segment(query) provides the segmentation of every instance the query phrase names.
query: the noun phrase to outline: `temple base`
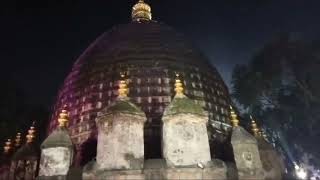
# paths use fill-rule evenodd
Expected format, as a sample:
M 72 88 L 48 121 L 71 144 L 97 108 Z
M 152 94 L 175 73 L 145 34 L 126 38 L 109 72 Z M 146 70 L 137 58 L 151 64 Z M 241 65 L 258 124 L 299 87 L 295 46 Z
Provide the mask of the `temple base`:
M 95 170 L 95 165 L 93 164 L 89 165 L 90 167 L 85 168 L 83 174 L 83 179 L 88 179 L 92 180 L 97 179 L 113 179 L 118 180 L 126 179 L 143 180 L 166 179 L 191 179 L 196 180 L 213 179 L 217 179 L 222 180 L 227 179 L 227 167 L 222 161 L 218 160 L 214 160 L 210 163 L 210 167 L 178 167 L 172 168 L 166 167 L 165 159 L 151 159 L 145 161 L 144 165 L 144 169 L 140 170 L 103 170 L 99 169 Z

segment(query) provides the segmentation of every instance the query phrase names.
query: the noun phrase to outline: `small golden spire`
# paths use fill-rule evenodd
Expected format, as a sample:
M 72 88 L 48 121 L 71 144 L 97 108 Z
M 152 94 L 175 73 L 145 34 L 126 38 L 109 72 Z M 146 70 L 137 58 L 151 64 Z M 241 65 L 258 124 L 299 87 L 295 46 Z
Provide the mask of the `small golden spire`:
M 11 139 L 7 139 L 7 141 L 5 143 L 4 150 L 4 154 L 9 154 L 12 148 L 12 144 Z
M 237 127 L 239 125 L 239 121 L 237 117 L 237 115 L 233 109 L 231 105 L 230 106 L 230 112 L 231 122 L 233 127 Z
M 59 115 L 58 121 L 59 123 L 59 127 L 67 127 L 69 119 L 68 121 L 68 113 L 66 109 L 67 107 L 67 105 L 64 105 L 63 109 L 62 109 L 60 114 Z
M 35 137 L 35 131 L 34 122 L 33 124 L 28 131 L 28 134 L 26 135 L 27 143 L 32 143 Z
M 148 21 L 152 20 L 151 7 L 146 3 L 142 0 L 139 0 L 138 3 L 135 4 L 132 8 L 132 14 L 131 14 L 133 22 L 134 21 L 138 21 L 143 20 Z
M 175 89 L 174 89 L 176 93 L 176 96 L 184 96 L 183 92 L 184 90 L 183 86 L 179 77 L 179 74 L 176 73 L 175 85 Z
M 17 133 L 15 141 L 15 146 L 16 148 L 20 147 L 21 143 L 21 133 Z
M 125 76 L 122 72 L 120 75 L 121 78 L 119 82 L 119 87 L 118 91 L 119 95 L 119 98 L 123 98 L 127 97 L 128 93 L 128 89 L 126 81 Z
M 253 129 L 251 129 L 254 135 L 254 136 L 258 137 L 259 135 L 259 130 L 255 121 L 251 115 L 250 114 L 251 124 L 251 128 Z

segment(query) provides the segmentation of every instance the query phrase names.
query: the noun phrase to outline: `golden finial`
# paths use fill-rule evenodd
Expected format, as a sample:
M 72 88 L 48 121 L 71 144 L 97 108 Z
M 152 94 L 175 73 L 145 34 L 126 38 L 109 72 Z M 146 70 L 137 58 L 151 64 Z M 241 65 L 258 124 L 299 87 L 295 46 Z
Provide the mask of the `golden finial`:
M 253 129 L 251 129 L 254 135 L 254 136 L 258 137 L 259 135 L 259 130 L 255 121 L 251 115 L 250 114 L 251 124 L 251 128 Z
M 35 137 L 35 131 L 34 122 L 33 124 L 28 131 L 28 134 L 26 135 L 27 143 L 32 143 Z
M 139 0 L 138 3 L 135 4 L 132 8 L 132 20 L 134 21 L 138 21 L 142 20 L 149 21 L 152 19 L 151 8 L 149 5 L 142 0 Z
M 127 97 L 128 91 L 127 83 L 126 82 L 125 76 L 122 72 L 120 75 L 121 78 L 119 82 L 119 88 L 118 90 L 119 94 L 119 98 L 123 98 Z
M 7 141 L 5 143 L 4 150 L 4 154 L 9 154 L 12 148 L 12 144 L 11 139 L 7 139 Z
M 16 148 L 20 147 L 21 143 L 21 133 L 17 133 L 15 141 L 15 146 Z
M 230 112 L 231 122 L 233 127 L 237 127 L 239 125 L 239 121 L 237 117 L 237 115 L 233 109 L 231 105 L 230 106 Z
M 176 73 L 175 85 L 175 89 L 174 89 L 176 93 L 176 96 L 184 96 L 183 92 L 184 90 L 183 86 L 179 77 L 179 74 Z
M 66 109 L 67 107 L 67 105 L 64 105 L 63 109 L 62 109 L 60 114 L 59 115 L 58 121 L 59 123 L 59 127 L 67 127 L 69 119 L 68 121 L 68 113 Z

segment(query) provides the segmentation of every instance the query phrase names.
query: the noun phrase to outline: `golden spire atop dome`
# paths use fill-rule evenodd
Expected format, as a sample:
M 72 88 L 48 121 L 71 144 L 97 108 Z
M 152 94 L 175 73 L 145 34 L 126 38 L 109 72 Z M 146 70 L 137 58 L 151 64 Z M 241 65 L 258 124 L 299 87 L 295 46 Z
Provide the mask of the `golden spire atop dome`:
M 134 21 L 138 21 L 143 20 L 148 21 L 152 20 L 151 8 L 148 4 L 143 1 L 145 0 L 139 0 L 138 3 L 135 4 L 132 8 L 132 20 Z
M 21 144 L 21 133 L 17 133 L 15 141 L 15 147 L 18 148 Z
M 5 143 L 4 150 L 4 154 L 9 154 L 12 148 L 12 144 L 11 139 L 7 139 L 7 141 Z
M 237 117 L 237 115 L 233 109 L 231 105 L 230 106 L 230 112 L 231 122 L 233 127 L 237 127 L 239 125 L 239 121 Z
M 119 82 L 119 87 L 118 91 L 119 95 L 118 97 L 120 98 L 124 98 L 127 97 L 128 93 L 128 89 L 125 77 L 125 75 L 126 74 L 122 73 L 120 75 L 121 78 Z
M 32 143 L 35 137 L 35 131 L 34 122 L 28 131 L 28 134 L 26 135 L 27 143 Z
M 259 130 L 255 121 L 251 115 L 250 114 L 251 124 L 251 129 L 255 137 L 258 137 L 259 135 Z
M 59 123 L 59 127 L 67 127 L 69 119 L 68 121 L 68 113 L 66 109 L 67 107 L 68 106 L 64 105 L 63 109 L 62 109 L 60 114 L 59 115 L 58 121 Z
M 185 95 L 183 93 L 184 89 L 182 83 L 179 76 L 180 76 L 177 72 L 176 74 L 175 85 L 175 89 L 174 89 L 176 93 L 176 96 L 181 97 Z

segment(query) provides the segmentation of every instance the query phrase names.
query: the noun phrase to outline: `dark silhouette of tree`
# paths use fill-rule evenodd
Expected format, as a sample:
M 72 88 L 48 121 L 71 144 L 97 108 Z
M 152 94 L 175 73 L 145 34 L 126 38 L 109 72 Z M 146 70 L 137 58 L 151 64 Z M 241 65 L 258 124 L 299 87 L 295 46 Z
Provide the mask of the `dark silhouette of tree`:
M 22 111 L 24 114 L 25 101 L 25 97 L 23 91 L 16 85 L 14 81 L 6 76 L 1 75 L 0 78 L 1 87 L 0 90 L 0 128 L 1 133 L 0 134 L 0 139 L 3 141 L 8 138 L 15 135 L 13 134 L 19 129 L 17 125 L 17 124 L 21 123 L 22 119 Z
M 22 88 L 20 88 L 16 82 L 7 74 L 6 75 L 0 74 L 0 82 L 1 86 L 0 91 L 0 133 L 0 140 L 2 145 L 8 138 L 14 138 L 17 132 L 21 132 L 24 140 L 26 132 L 35 120 L 35 122 L 37 133 L 37 142 L 39 143 L 43 140 L 46 135 L 46 122 L 48 119 L 48 112 L 44 106 L 38 105 L 30 99 L 28 101 L 27 97 Z
M 320 70 L 320 45 L 319 41 L 309 42 L 305 42 L 298 40 L 291 40 L 287 35 L 281 35 L 273 40 L 260 50 L 247 65 L 238 65 L 234 68 L 232 77 L 233 97 L 244 108 L 246 112 L 252 114 L 262 121 L 269 128 L 275 131 L 281 131 L 285 139 L 293 146 L 289 147 L 299 152 L 304 151 L 312 154 L 317 161 L 320 162 L 320 146 L 315 143 L 320 137 Z

